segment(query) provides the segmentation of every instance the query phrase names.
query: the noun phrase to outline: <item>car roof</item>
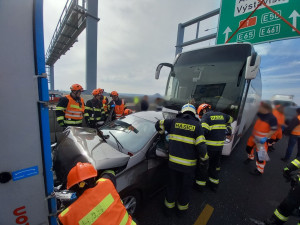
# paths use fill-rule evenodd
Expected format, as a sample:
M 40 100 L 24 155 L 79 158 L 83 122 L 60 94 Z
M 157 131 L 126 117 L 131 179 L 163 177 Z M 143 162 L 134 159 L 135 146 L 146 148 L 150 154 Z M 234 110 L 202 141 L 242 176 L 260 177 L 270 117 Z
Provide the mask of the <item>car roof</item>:
M 150 121 L 154 123 L 158 121 L 159 120 L 163 120 L 163 116 L 161 111 L 140 111 L 142 112 L 138 112 L 131 115 L 141 118 L 142 119 L 144 119 Z

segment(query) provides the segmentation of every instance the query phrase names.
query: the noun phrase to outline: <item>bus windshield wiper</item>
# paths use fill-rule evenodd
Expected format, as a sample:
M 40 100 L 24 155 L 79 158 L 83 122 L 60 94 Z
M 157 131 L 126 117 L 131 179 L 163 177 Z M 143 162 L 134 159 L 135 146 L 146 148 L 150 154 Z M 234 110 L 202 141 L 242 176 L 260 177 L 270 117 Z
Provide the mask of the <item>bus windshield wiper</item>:
M 122 152 L 122 148 L 123 150 L 124 148 L 120 142 L 118 140 L 112 133 L 110 130 L 109 132 L 115 140 L 117 144 L 118 149 L 121 153 Z M 121 150 L 120 148 L 121 146 Z

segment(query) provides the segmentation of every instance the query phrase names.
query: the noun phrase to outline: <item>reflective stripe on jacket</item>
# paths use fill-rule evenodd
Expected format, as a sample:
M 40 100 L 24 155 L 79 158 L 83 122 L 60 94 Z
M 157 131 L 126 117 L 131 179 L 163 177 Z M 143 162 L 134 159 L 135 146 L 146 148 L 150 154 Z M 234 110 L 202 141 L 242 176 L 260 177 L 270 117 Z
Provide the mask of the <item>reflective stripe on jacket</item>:
M 69 207 L 59 214 L 59 218 L 60 222 L 64 225 L 71 225 L 75 224 L 84 225 L 103 225 L 112 224 L 131 225 L 135 225 L 135 223 L 127 212 L 124 206 L 121 201 L 120 197 L 115 188 L 113 184 L 109 179 L 102 178 L 97 181 L 97 185 L 93 188 L 88 189 L 72 204 Z
M 81 102 L 81 107 L 80 104 L 73 99 L 70 95 L 67 95 L 66 97 L 68 100 L 69 101 L 65 111 L 65 115 L 64 115 L 66 119 L 77 120 L 82 120 L 83 118 L 84 109 L 85 109 L 83 98 L 80 98 Z
M 202 116 L 201 123 L 201 125 L 204 131 L 204 135 L 206 140 L 206 145 L 209 146 L 216 146 L 221 147 L 224 145 L 226 136 L 226 129 L 229 129 L 230 133 L 231 131 L 231 125 L 230 125 L 233 121 L 232 117 L 226 114 L 219 112 L 215 112 L 211 111 L 206 113 Z M 219 150 L 221 148 L 215 148 Z

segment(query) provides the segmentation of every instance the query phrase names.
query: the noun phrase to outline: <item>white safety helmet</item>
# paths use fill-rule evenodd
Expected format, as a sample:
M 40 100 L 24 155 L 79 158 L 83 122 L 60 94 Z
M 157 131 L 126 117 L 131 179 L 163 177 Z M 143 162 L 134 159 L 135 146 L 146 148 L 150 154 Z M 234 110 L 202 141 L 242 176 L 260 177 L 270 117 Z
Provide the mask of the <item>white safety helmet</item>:
M 188 111 L 194 113 L 192 114 L 196 114 L 196 110 L 195 106 L 194 106 L 191 104 L 186 104 L 182 107 L 181 112 L 183 113 Z

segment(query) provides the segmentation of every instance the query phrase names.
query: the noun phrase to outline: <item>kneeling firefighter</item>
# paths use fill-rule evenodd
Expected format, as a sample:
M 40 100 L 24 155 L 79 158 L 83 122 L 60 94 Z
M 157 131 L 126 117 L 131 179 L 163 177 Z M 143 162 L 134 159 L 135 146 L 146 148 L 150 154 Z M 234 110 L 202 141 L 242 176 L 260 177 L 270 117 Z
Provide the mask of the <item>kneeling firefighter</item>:
M 300 169 L 300 157 L 298 157 L 298 158 L 294 160 L 284 168 L 283 174 L 286 179 L 291 182 L 292 189 L 290 191 L 287 196 L 280 204 L 270 219 L 266 221 L 266 225 L 281 225 L 288 221 L 289 217 L 295 209 L 299 209 L 300 205 L 300 180 L 299 173 L 295 176 L 292 175 L 292 171 L 293 172 Z M 300 224 L 299 220 L 298 225 Z
M 207 150 L 209 158 L 209 162 L 208 173 L 205 172 L 208 170 L 204 170 L 200 164 L 196 171 L 196 179 L 195 186 L 197 190 L 202 191 L 208 180 L 208 185 L 212 191 L 216 192 L 219 184 L 219 176 L 222 152 L 226 137 L 231 135 L 231 124 L 233 121 L 232 117 L 224 113 L 211 111 L 211 105 L 204 103 L 199 106 L 197 112 L 201 120 L 201 125 L 204 131 L 204 135 L 206 140 Z
M 203 135 L 203 130 L 198 120 L 195 116 L 196 110 L 194 106 L 190 104 L 187 104 L 182 107 L 181 113 L 178 114 L 175 119 L 169 119 L 157 121 L 155 125 L 157 131 L 163 135 L 166 130 L 169 135 L 169 179 L 165 199 L 165 204 L 164 211 L 167 216 L 169 216 L 171 212 L 175 207 L 176 201 L 179 214 L 186 212 L 189 206 L 189 192 L 193 182 L 197 161 L 198 160 L 202 162 L 207 161 L 208 157 L 206 151 L 205 139 Z
M 95 182 L 95 178 L 97 177 L 97 170 L 89 163 L 84 163 L 78 162 L 76 166 L 71 169 L 67 178 L 67 189 L 76 192 L 78 199 L 67 208 L 59 214 L 59 221 L 64 225 L 84 224 L 89 225 L 113 225 L 117 224 L 132 225 L 136 224 L 126 210 L 115 187 L 116 183 L 114 171 L 111 170 L 105 171 L 101 174 L 101 178 Z

